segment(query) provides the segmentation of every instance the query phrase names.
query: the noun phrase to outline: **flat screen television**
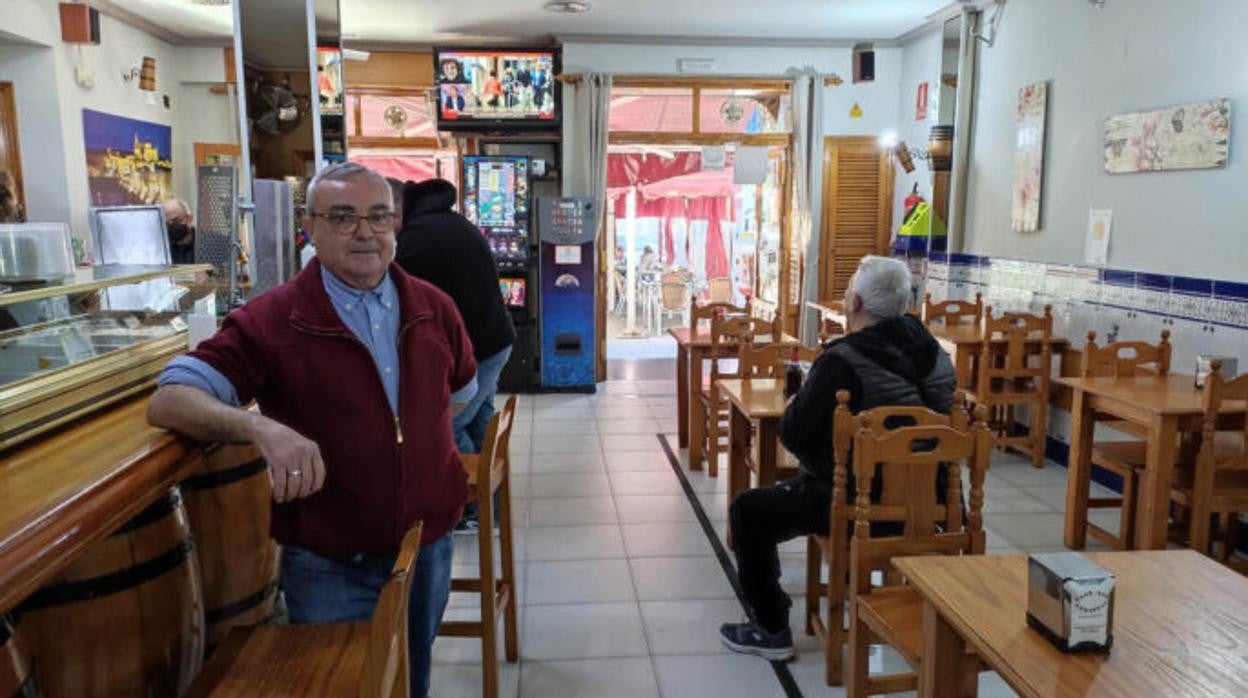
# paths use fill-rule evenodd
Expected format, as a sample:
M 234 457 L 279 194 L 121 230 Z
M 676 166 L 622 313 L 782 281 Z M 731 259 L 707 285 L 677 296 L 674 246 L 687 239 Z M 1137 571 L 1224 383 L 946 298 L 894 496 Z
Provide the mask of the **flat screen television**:
M 561 68 L 558 48 L 525 49 L 507 48 L 434 48 L 433 57 L 438 99 L 438 129 L 445 131 L 465 130 L 486 131 L 535 129 L 553 129 L 561 123 L 561 85 L 555 78 Z

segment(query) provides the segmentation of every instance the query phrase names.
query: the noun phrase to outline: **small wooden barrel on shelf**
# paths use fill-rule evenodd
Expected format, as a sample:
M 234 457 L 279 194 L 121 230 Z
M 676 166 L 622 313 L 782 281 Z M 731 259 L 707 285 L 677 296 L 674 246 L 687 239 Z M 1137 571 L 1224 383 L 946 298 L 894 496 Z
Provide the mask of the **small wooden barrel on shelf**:
M 173 488 L 111 535 L 86 552 L 20 605 L 17 614 L 42 698 L 67 698 L 175 696 L 184 692 L 199 669 L 203 659 L 204 623 L 198 568 L 186 514 L 178 489 Z
M 14 625 L 8 616 L 0 615 L 0 696 L 7 698 L 34 698 L 38 695 L 28 659 L 17 635 Z
M 209 452 L 194 475 L 183 481 L 181 485 L 200 564 L 206 620 L 206 639 L 210 651 L 235 625 L 256 625 L 271 618 L 274 611 L 279 570 L 277 545 L 269 536 L 271 488 L 266 463 L 253 445 L 224 444 Z

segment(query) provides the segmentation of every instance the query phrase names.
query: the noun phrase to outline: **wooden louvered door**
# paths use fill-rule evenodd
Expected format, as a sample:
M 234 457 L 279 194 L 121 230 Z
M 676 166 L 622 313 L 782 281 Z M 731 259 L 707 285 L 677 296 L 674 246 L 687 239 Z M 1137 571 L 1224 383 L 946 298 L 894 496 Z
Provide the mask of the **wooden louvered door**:
M 863 255 L 888 253 L 892 219 L 892 193 L 893 171 L 890 156 L 879 145 L 876 137 L 825 137 L 823 155 L 823 190 L 820 247 L 820 299 L 837 300 L 842 299 L 849 281 Z

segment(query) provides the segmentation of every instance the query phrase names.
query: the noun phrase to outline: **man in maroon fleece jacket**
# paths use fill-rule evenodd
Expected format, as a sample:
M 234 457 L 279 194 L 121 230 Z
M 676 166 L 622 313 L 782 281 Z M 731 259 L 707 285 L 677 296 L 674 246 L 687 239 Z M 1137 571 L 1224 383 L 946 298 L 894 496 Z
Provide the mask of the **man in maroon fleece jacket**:
M 430 651 L 449 593 L 452 544 L 449 534 L 466 500 L 467 483 L 452 440 L 451 415 L 476 392 L 474 352 L 454 303 L 443 292 L 395 267 L 394 211 L 387 182 L 378 174 L 354 163 L 325 168 L 308 187 L 306 220 L 318 257 L 293 280 L 254 299 L 228 316 L 219 332 L 188 355 L 174 359 L 162 374 L 148 411 L 150 422 L 204 441 L 254 442 L 268 462 L 273 487 L 272 534 L 283 546 L 281 582 L 292 622 L 352 621 L 369 619 L 405 532 L 418 519 L 425 524 L 409 605 L 409 639 L 411 696 L 428 695 Z M 240 408 L 254 399 L 260 407 L 259 415 Z

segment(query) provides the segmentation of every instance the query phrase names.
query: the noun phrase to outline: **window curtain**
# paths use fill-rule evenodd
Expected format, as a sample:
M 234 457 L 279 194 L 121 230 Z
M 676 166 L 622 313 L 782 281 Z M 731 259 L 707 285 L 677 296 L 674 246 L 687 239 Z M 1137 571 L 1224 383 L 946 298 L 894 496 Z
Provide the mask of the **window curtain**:
M 819 207 L 812 203 L 820 201 L 824 97 L 824 76 L 809 66 L 799 71 L 792 71 L 791 96 L 794 152 L 790 194 L 791 232 L 803 251 L 803 281 L 799 303 L 799 335 L 808 345 L 817 340 L 819 318 L 805 307 L 805 301 L 816 299 L 819 287 Z M 781 294 L 789 294 L 789 289 L 781 289 Z
M 577 156 L 565 158 L 565 171 L 564 196 L 585 196 L 593 198 L 600 222 L 604 220 L 607 173 L 608 138 L 608 123 L 612 76 L 604 73 L 584 73 L 573 90 L 570 146 L 567 151 Z

